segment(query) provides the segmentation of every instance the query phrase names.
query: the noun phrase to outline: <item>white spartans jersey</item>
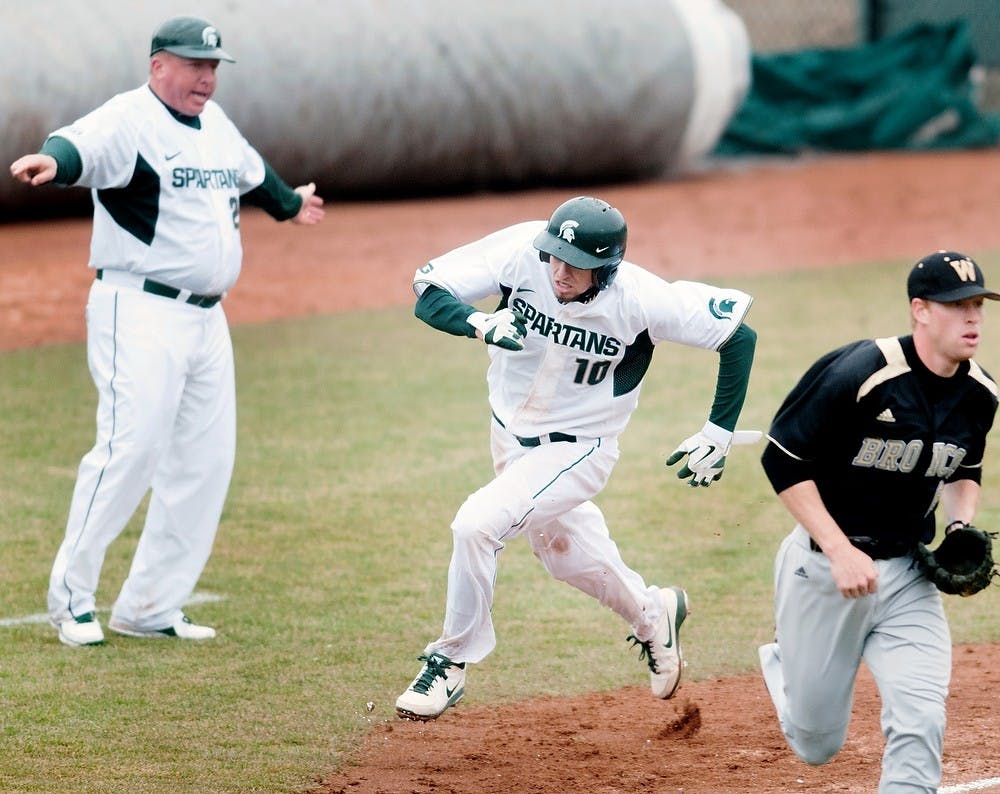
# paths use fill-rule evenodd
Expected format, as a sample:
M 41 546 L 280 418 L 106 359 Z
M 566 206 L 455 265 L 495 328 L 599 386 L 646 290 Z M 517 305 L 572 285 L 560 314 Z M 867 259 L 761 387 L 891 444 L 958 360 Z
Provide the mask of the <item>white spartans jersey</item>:
M 72 142 L 82 158 L 82 173 L 75 185 L 91 188 L 95 207 L 89 267 L 125 270 L 196 294 L 215 295 L 225 292 L 235 283 L 241 270 L 242 251 L 239 230 L 240 196 L 263 182 L 266 173 L 263 161 L 217 104 L 209 101 L 199 116 L 200 130 L 178 121 L 146 85 L 116 96 L 72 124 L 51 133 Z
M 668 282 L 633 264 L 622 261 L 615 281 L 588 303 L 558 301 L 552 288 L 550 264 L 541 262 L 532 241 L 547 223 L 533 220 L 508 227 L 432 260 L 415 274 L 414 289 L 420 294 L 427 285 L 436 285 L 469 304 L 493 295 L 503 296 L 509 308 L 526 316 L 527 332 L 524 350 L 515 352 L 488 345 L 491 360 L 487 375 L 489 399 L 494 414 L 513 435 L 532 437 L 555 431 L 591 438 L 620 435 L 637 405 L 641 381 L 651 360 L 654 345 L 667 341 L 716 351 L 739 327 L 753 299 L 740 291 L 686 281 Z

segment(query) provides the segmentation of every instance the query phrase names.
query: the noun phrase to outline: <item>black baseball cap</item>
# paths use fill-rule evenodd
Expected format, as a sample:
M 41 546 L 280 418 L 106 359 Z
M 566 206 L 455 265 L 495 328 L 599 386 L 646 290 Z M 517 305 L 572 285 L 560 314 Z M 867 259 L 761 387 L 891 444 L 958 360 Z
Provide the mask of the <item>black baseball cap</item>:
M 166 51 L 185 58 L 224 60 L 235 63 L 234 58 L 221 48 L 221 37 L 216 27 L 206 20 L 189 16 L 177 16 L 164 21 L 155 32 L 152 38 L 150 56 L 159 51 Z
M 909 275 L 907 283 L 908 295 L 910 299 L 917 298 L 945 303 L 959 301 L 979 296 L 994 300 L 1000 300 L 1000 295 L 984 287 L 984 277 L 981 269 L 972 258 L 959 252 L 940 250 L 923 258 L 915 264 Z

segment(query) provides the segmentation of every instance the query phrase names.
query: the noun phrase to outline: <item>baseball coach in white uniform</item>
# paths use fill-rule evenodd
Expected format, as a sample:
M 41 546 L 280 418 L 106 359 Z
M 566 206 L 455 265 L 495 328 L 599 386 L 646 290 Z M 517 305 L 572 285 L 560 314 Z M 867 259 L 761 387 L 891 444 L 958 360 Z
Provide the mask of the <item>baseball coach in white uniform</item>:
M 89 267 L 96 271 L 86 308 L 88 365 L 98 393 L 96 442 L 80 463 L 65 534 L 51 572 L 48 599 L 49 617 L 62 642 L 70 646 L 102 645 L 105 637 L 96 614 L 96 592 L 105 553 L 151 489 L 147 515 L 131 568 L 112 610 L 108 627 L 120 634 L 139 637 L 214 638 L 214 628 L 195 624 L 182 612 L 210 555 L 229 484 L 235 455 L 235 390 L 232 346 L 222 300 L 240 274 L 242 255 L 239 222 L 241 202 L 256 203 L 276 219 L 315 225 L 324 215 L 313 183 L 292 189 L 269 166 L 212 99 L 219 60 L 234 61 L 222 47 L 218 30 L 207 20 L 184 16 L 167 19 L 152 35 L 148 83 L 116 96 L 75 122 L 50 134 L 39 152 L 19 158 L 10 167 L 13 178 L 31 185 L 53 184 L 91 188 L 94 208 Z
M 397 713 L 404 718 L 433 720 L 463 696 L 467 664 L 481 661 L 496 646 L 491 614 L 499 554 L 512 537 L 526 535 L 533 551 L 551 575 L 580 589 L 621 616 L 633 628 L 631 639 L 648 665 L 653 695 L 670 699 L 679 685 L 683 666 L 679 630 L 688 613 L 688 596 L 683 588 L 649 586 L 622 558 L 599 508 L 591 500 L 604 489 L 619 455 L 618 438 L 638 404 L 640 386 L 657 343 L 672 342 L 719 352 L 719 368 L 714 401 L 707 422 L 668 457 L 668 466 L 686 460 L 677 475 L 692 485 L 709 485 L 721 476 L 748 385 L 757 335 L 743 321 L 753 299 L 743 292 L 686 281 L 669 283 L 624 259 L 628 232 L 619 210 L 596 198 L 581 196 L 560 204 L 549 220 L 518 223 L 432 260 L 415 274 L 416 315 L 431 326 L 452 335 L 483 339 L 491 357 L 487 373 L 495 478 L 467 498 L 452 521 L 453 545 L 442 634 L 424 649 L 422 670 L 396 702 Z M 480 312 L 470 304 L 494 295 L 500 298 L 496 312 Z

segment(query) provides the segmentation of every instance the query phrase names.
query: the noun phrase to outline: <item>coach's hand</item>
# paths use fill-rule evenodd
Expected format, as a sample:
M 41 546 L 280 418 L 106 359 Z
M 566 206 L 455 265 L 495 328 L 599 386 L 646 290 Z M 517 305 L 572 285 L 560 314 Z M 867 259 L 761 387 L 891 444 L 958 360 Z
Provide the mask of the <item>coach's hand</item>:
M 34 186 L 42 185 L 51 181 L 56 177 L 58 165 L 55 159 L 51 156 L 38 153 L 26 155 L 14 161 L 10 167 L 10 172 L 13 178 L 20 182 Z
M 702 431 L 684 440 L 666 460 L 666 465 L 671 466 L 681 461 L 686 455 L 687 459 L 676 475 L 681 479 L 688 479 L 691 486 L 708 486 L 722 476 L 727 454 L 732 440 L 732 433 L 711 423 L 706 423 Z
M 490 345 L 495 345 L 505 349 L 515 351 L 522 350 L 524 346 L 523 340 L 527 333 L 525 319 L 523 315 L 508 308 L 504 308 L 496 313 L 488 314 L 481 312 L 475 312 L 466 319 L 476 330 L 477 336 Z
M 291 219 L 292 223 L 303 225 L 314 225 L 319 223 L 325 215 L 323 208 L 324 200 L 315 194 L 316 188 L 315 183 L 310 183 L 296 187 L 294 191 L 302 198 L 302 203 L 298 213 Z

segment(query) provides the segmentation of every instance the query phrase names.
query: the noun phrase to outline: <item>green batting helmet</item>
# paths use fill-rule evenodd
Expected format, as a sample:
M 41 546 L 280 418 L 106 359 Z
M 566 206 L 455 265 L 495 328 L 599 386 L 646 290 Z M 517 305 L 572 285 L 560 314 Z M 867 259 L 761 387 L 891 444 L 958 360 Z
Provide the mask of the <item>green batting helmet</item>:
M 566 201 L 556 209 L 549 220 L 546 228 L 536 236 L 533 244 L 539 251 L 540 260 L 548 262 L 551 255 L 576 268 L 596 271 L 594 277 L 597 288 L 602 291 L 613 282 L 626 249 L 627 227 L 623 216 L 617 209 L 597 198 L 582 196 Z
M 221 37 L 216 27 L 206 20 L 190 16 L 177 16 L 164 21 L 155 32 L 152 38 L 150 56 L 160 51 L 166 51 L 185 58 L 236 61 L 228 53 L 221 48 Z

